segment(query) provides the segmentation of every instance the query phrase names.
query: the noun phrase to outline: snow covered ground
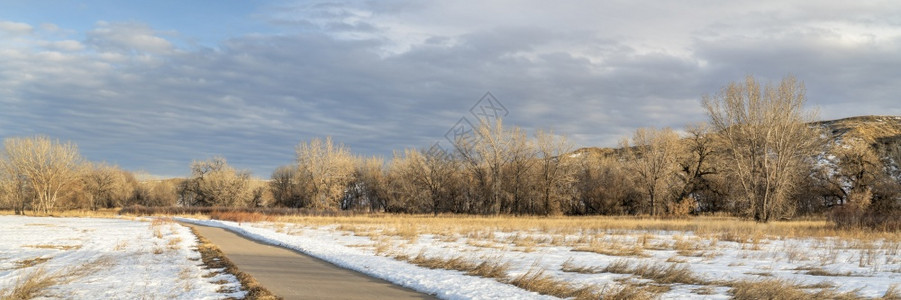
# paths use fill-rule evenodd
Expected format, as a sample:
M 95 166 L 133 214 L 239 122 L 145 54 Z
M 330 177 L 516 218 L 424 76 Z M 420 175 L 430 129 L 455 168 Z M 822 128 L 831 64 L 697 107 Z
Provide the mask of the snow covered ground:
M 238 281 L 234 276 L 215 270 L 205 269 L 196 250 L 196 239 L 189 229 L 173 222 L 141 220 L 78 218 L 55 218 L 8 216 L 0 216 L 0 299 L 9 294 L 17 285 L 21 286 L 28 279 L 46 278 L 52 284 L 35 295 L 47 298 L 84 299 L 219 299 L 229 297 L 243 297 Z
M 498 280 L 467 275 L 460 271 L 424 268 L 392 257 L 428 257 L 446 259 L 460 257 L 475 263 L 490 261 L 509 263 L 508 278 L 539 270 L 561 282 L 600 289 L 625 284 L 649 284 L 661 287 L 659 297 L 666 299 L 729 299 L 729 283 L 744 280 L 777 279 L 785 280 L 811 291 L 827 288 L 840 292 L 853 292 L 862 297 L 881 297 L 892 286 L 901 283 L 901 245 L 898 241 L 819 238 L 777 238 L 757 237 L 741 240 L 682 232 L 612 230 L 605 232 L 566 234 L 551 234 L 539 230 L 514 232 L 502 231 L 474 234 L 438 235 L 427 233 L 404 236 L 388 229 L 354 230 L 353 226 L 280 223 L 236 223 L 226 221 L 181 219 L 199 224 L 227 228 L 254 239 L 295 249 L 333 263 L 446 299 L 531 299 L 554 298 L 522 289 Z M 642 266 L 687 268 L 699 283 L 661 283 L 640 274 L 636 269 Z

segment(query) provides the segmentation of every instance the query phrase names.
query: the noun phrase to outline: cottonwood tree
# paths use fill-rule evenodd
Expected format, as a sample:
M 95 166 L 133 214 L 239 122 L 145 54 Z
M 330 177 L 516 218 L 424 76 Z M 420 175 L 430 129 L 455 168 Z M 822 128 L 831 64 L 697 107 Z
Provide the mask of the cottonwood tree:
M 629 175 L 630 171 L 627 167 L 628 162 L 621 160 L 616 153 L 596 153 L 592 151 L 580 153 L 577 157 L 573 158 L 576 179 L 573 185 L 574 195 L 563 208 L 565 213 L 573 215 L 592 214 L 614 215 L 639 213 L 642 207 L 641 202 L 642 196 L 636 187 L 636 183 Z
M 523 175 L 529 169 L 534 158 L 534 152 L 523 131 L 518 128 L 507 130 L 503 127 L 502 120 L 498 119 L 494 124 L 482 124 L 474 130 L 478 138 L 460 138 L 456 141 L 457 153 L 464 162 L 468 174 L 473 182 L 473 195 L 482 199 L 480 213 L 498 214 L 504 212 L 510 212 L 521 204 L 522 197 L 519 191 L 523 189 L 525 183 Z
M 417 151 L 413 150 L 407 155 L 410 159 L 410 168 L 409 173 L 412 177 L 415 185 L 424 192 L 428 200 L 427 205 L 428 211 L 436 215 L 441 212 L 452 210 L 455 203 L 459 188 L 456 183 L 459 179 L 459 161 L 455 160 L 452 156 L 441 151 Z
M 682 145 L 678 134 L 669 128 L 660 130 L 652 128 L 638 128 L 633 136 L 631 148 L 628 141 L 623 142 L 623 149 L 627 150 L 631 161 L 629 165 L 636 177 L 636 182 L 644 192 L 648 200 L 648 205 L 650 209 L 650 214 L 654 216 L 658 215 L 658 208 L 668 203 L 671 199 L 676 187 L 680 158 L 683 153 Z
M 845 204 L 853 198 L 861 198 L 853 195 L 871 193 L 877 182 L 881 177 L 885 175 L 884 165 L 872 146 L 875 141 L 870 141 L 861 137 L 850 137 L 850 136 L 831 146 L 829 153 L 837 160 L 836 166 L 838 170 L 832 174 L 832 183 L 842 195 L 842 204 Z M 864 206 L 869 204 L 860 203 Z
M 816 114 L 804 110 L 805 92 L 803 84 L 791 76 L 785 78 L 777 85 L 767 84 L 762 88 L 754 77 L 748 76 L 744 82 L 732 82 L 715 95 L 703 97 L 703 104 L 707 111 L 712 126 L 722 141 L 728 166 L 725 170 L 739 187 L 740 197 L 748 201 L 748 214 L 761 223 L 789 212 L 790 203 L 789 199 L 797 185 L 808 174 L 804 174 L 809 160 L 821 144 L 820 135 L 806 123 L 816 120 Z
M 4 207 L 12 207 L 16 215 L 23 214 L 27 208 L 30 197 L 30 189 L 23 174 L 18 173 L 14 167 L 5 156 L 5 152 L 0 152 L 0 199 L 0 203 L 3 203 Z
M 572 145 L 567 141 L 565 137 L 557 137 L 551 132 L 539 131 L 535 134 L 535 138 L 538 161 L 536 168 L 536 187 L 539 195 L 538 204 L 542 209 L 544 215 L 559 215 L 562 211 L 561 204 L 568 199 L 573 197 L 572 192 L 572 185 L 575 179 L 575 168 L 568 164 L 570 159 L 569 154 L 572 150 Z
M 421 174 L 422 165 L 424 160 L 420 152 L 414 149 L 406 149 L 402 152 L 395 152 L 391 161 L 388 166 L 388 181 L 386 189 L 387 198 L 381 205 L 383 210 L 387 212 L 409 212 L 418 207 L 427 206 L 428 201 L 431 200 L 427 190 L 422 187 L 418 178 Z
M 383 207 L 383 203 L 387 197 L 386 186 L 386 177 L 384 163 L 384 159 L 379 157 L 355 157 L 353 178 L 350 182 L 342 205 L 342 209 L 352 209 L 376 211 Z
M 33 194 L 32 209 L 47 214 L 54 210 L 59 199 L 72 187 L 77 184 L 83 169 L 83 159 L 80 155 L 75 144 L 68 142 L 64 143 L 41 136 L 24 138 L 9 138 L 4 140 L 4 149 L 6 161 L 4 168 L 9 175 L 24 183 Z
M 252 198 L 252 190 L 250 174 L 248 171 L 239 171 L 228 165 L 225 158 L 217 156 L 204 161 L 195 161 L 191 164 L 192 176 L 180 186 L 180 193 L 182 197 L 182 202 L 188 205 L 207 206 L 243 206 L 249 203 Z
M 110 208 L 122 206 L 134 192 L 134 187 L 129 181 L 127 172 L 115 166 L 111 166 L 103 162 L 98 164 L 88 164 L 87 170 L 82 178 L 82 184 L 88 199 L 90 209 L 95 210 L 100 207 Z
M 317 209 L 338 209 L 344 196 L 345 189 L 353 178 L 354 170 L 354 158 L 349 149 L 342 145 L 332 143 L 332 138 L 328 137 L 324 140 L 316 138 L 307 143 L 300 143 L 296 148 L 297 163 L 298 169 L 297 175 L 300 181 L 307 183 L 303 185 L 304 193 L 310 195 L 309 207 Z
M 509 136 L 509 141 L 505 156 L 509 157 L 505 166 L 502 166 L 502 177 L 501 182 L 504 192 L 501 205 L 501 212 L 505 213 L 520 214 L 536 214 L 539 207 L 535 191 L 533 168 L 537 163 L 535 146 L 533 141 L 529 139 L 525 131 L 518 127 L 515 127 L 507 133 L 503 133 Z
M 297 177 L 298 167 L 293 165 L 279 167 L 274 171 L 270 178 L 269 187 L 275 203 L 275 205 L 279 206 L 296 208 L 305 207 L 308 202 L 301 192 L 299 178 Z
M 136 182 L 131 202 L 135 204 L 152 207 L 169 206 L 174 206 L 178 203 L 179 187 L 187 186 L 183 183 L 190 181 L 192 179 L 166 179 L 164 180 L 145 180 L 140 182 Z
M 688 135 L 682 140 L 684 155 L 680 158 L 678 176 L 681 186 L 676 200 L 683 200 L 690 199 L 700 203 L 706 202 L 709 204 L 711 198 L 721 198 L 720 191 L 716 188 L 717 163 L 717 145 L 710 128 L 706 123 L 688 125 L 685 130 Z

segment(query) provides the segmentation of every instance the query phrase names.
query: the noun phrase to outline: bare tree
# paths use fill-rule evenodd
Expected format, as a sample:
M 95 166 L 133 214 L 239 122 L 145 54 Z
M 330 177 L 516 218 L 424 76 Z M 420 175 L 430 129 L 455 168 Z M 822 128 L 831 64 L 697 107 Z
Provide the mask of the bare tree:
M 30 195 L 31 191 L 27 181 L 23 174 L 18 173 L 7 157 L 5 157 L 5 152 L 0 152 L 0 199 L 0 203 L 3 203 L 5 207 L 12 207 L 15 214 L 24 214 L 29 204 Z
M 330 136 L 325 141 L 316 138 L 307 143 L 301 143 L 296 148 L 298 171 L 297 175 L 301 182 L 307 182 L 305 192 L 310 195 L 310 207 L 318 209 L 338 209 L 344 196 L 345 189 L 354 176 L 354 159 L 349 149 L 342 145 L 334 145 Z
M 749 202 L 749 213 L 756 221 L 764 222 L 789 212 L 789 198 L 800 180 L 804 178 L 805 166 L 821 144 L 820 135 L 806 123 L 816 120 L 814 113 L 804 111 L 805 87 L 793 77 L 786 77 L 777 85 L 766 84 L 763 88 L 751 75 L 742 82 L 731 83 L 714 96 L 704 96 L 703 103 L 710 118 L 710 122 L 723 142 L 730 176 L 740 188 L 741 196 Z
M 648 200 L 651 215 L 657 216 L 659 207 L 672 200 L 676 186 L 680 157 L 683 152 L 679 137 L 673 130 L 668 128 L 661 130 L 650 128 L 639 128 L 634 134 L 632 140 L 634 147 L 630 147 L 628 142 L 623 142 L 623 148 L 629 150 L 631 161 L 631 169 L 635 173 L 638 185 L 642 188 Z
M 626 166 L 628 162 L 622 160 L 614 153 L 599 153 L 592 151 L 585 151 L 572 158 L 572 163 L 576 169 L 573 198 L 564 207 L 564 212 L 568 214 L 595 214 L 616 215 L 628 213 L 633 214 L 639 213 L 642 206 L 640 202 L 643 197 L 637 188 L 634 180 L 629 176 L 630 172 Z
M 90 164 L 82 179 L 84 191 L 86 192 L 90 208 L 94 211 L 101 206 L 107 208 L 118 207 L 122 206 L 133 193 L 134 189 L 132 185 L 128 182 L 127 172 L 115 166 L 111 166 L 104 163 L 98 164 Z
M 246 206 L 252 198 L 252 191 L 250 173 L 246 171 L 239 171 L 228 165 L 226 159 L 222 157 L 214 157 L 205 161 L 194 161 L 191 166 L 192 176 L 181 185 L 182 202 L 189 205 L 210 206 Z
M 714 192 L 713 181 L 711 177 L 717 174 L 717 167 L 716 162 L 717 156 L 715 140 L 712 136 L 710 128 L 706 123 L 687 126 L 686 131 L 688 135 L 682 140 L 684 155 L 680 158 L 678 175 L 681 185 L 681 190 L 676 200 L 682 200 L 690 198 L 696 201 L 704 200 L 705 195 Z
M 371 210 L 378 210 L 383 206 L 383 202 L 387 199 L 386 188 L 386 173 L 383 159 L 379 157 L 359 157 L 355 159 L 355 169 L 352 180 L 347 188 L 347 193 L 342 204 L 342 209 Z
M 297 175 L 298 169 L 296 166 L 282 166 L 273 171 L 269 185 L 276 206 L 290 207 L 297 208 L 306 206 L 306 199 L 301 192 L 299 179 Z
M 884 165 L 874 149 L 870 144 L 876 141 L 868 141 L 864 138 L 847 136 L 838 143 L 835 143 L 830 149 L 829 153 L 837 160 L 837 172 L 832 172 L 832 182 L 842 194 L 842 204 L 846 203 L 852 198 L 851 195 L 857 193 L 867 193 L 872 191 L 880 177 L 886 175 L 883 169 Z
M 421 179 L 416 179 L 420 176 L 424 175 L 421 172 L 424 159 L 421 153 L 414 149 L 407 149 L 402 152 L 395 152 L 393 158 L 389 164 L 388 169 L 387 199 L 382 204 L 382 209 L 388 212 L 409 212 L 419 207 L 427 206 L 427 201 L 432 199 L 428 193 L 427 189 L 423 189 L 421 185 Z
M 62 143 L 45 137 L 39 136 L 27 138 L 9 138 L 4 141 L 5 155 L 8 161 L 5 168 L 9 172 L 23 179 L 34 193 L 34 202 L 33 209 L 46 214 L 54 210 L 58 200 L 67 190 L 77 183 L 82 170 L 83 160 L 78 151 L 77 146 L 71 143 Z
M 536 185 L 539 195 L 538 204 L 545 215 L 556 215 L 562 212 L 561 204 L 568 198 L 572 198 L 572 185 L 575 178 L 575 169 L 567 163 L 570 159 L 569 154 L 572 150 L 572 146 L 567 141 L 565 137 L 557 137 L 551 132 L 538 131 L 535 136 L 538 164 L 536 168 Z
M 178 203 L 179 187 L 188 186 L 183 182 L 189 182 L 191 179 L 165 179 L 163 180 L 145 180 L 134 183 L 134 190 L 131 202 L 135 204 L 152 207 L 165 206 L 173 206 Z
M 407 155 L 410 160 L 410 168 L 409 173 L 415 185 L 426 195 L 427 203 L 423 203 L 427 211 L 437 215 L 438 213 L 450 210 L 456 200 L 456 182 L 459 175 L 459 162 L 448 154 L 441 151 L 420 151 L 410 150 Z
M 494 124 L 482 124 L 476 130 L 477 138 L 459 139 L 456 143 L 459 156 L 465 163 L 467 172 L 475 186 L 472 186 L 473 194 L 482 199 L 480 212 L 493 214 L 517 212 L 525 200 L 526 175 L 534 163 L 535 152 L 532 144 L 521 129 L 516 127 L 511 130 L 504 129 L 502 120 L 498 119 Z

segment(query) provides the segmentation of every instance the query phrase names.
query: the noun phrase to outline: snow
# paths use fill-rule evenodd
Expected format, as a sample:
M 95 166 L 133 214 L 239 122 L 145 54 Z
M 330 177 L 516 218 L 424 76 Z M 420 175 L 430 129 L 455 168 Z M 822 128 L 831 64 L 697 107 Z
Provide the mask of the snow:
M 389 239 L 394 254 L 450 258 L 461 256 L 473 262 L 496 260 L 510 263 L 509 276 L 516 276 L 534 269 L 543 269 L 545 273 L 563 281 L 578 285 L 602 287 L 619 284 L 622 280 L 650 282 L 631 274 L 585 274 L 561 271 L 561 266 L 568 261 L 570 265 L 602 268 L 616 261 L 625 261 L 633 265 L 644 263 L 669 265 L 675 263 L 689 267 L 697 276 L 709 281 L 727 281 L 778 278 L 805 285 L 828 282 L 841 292 L 853 291 L 863 297 L 880 297 L 893 285 L 901 283 L 901 244 L 897 241 L 864 241 L 828 238 L 778 238 L 739 242 L 688 232 L 647 231 L 635 232 L 615 230 L 603 233 L 603 242 L 619 245 L 636 245 L 642 237 L 652 246 L 645 249 L 646 256 L 616 256 L 576 250 L 571 246 L 549 243 L 516 243 L 528 239 L 546 241 L 558 237 L 570 242 L 580 239 L 582 234 L 556 236 L 536 230 L 512 232 L 496 231 L 482 238 L 460 236 L 450 239 L 423 233 L 413 239 L 405 239 L 385 231 L 356 235 L 339 225 L 316 226 L 307 224 L 273 223 L 236 223 L 227 221 L 180 219 L 187 222 L 225 228 L 261 242 L 287 247 L 332 263 L 445 299 L 554 299 L 492 279 L 470 276 L 458 271 L 425 268 L 376 254 L 376 240 Z M 729 299 L 728 287 L 715 284 L 709 285 L 712 295 L 697 294 L 697 289 L 704 285 L 673 284 L 668 292 L 660 296 L 665 299 Z M 691 243 L 697 247 L 696 255 L 682 255 L 672 248 L 675 242 Z M 817 276 L 807 274 L 814 269 L 841 275 Z
M 214 220 L 199 220 L 179 218 L 180 221 L 228 229 L 255 240 L 296 250 L 342 267 L 356 271 L 422 292 L 438 296 L 443 299 L 555 299 L 554 297 L 544 296 L 490 279 L 464 275 L 462 272 L 446 270 L 422 268 L 408 263 L 377 255 L 365 249 L 347 246 L 364 240 L 357 237 L 349 236 L 337 231 L 327 229 L 306 231 L 301 235 L 289 235 L 269 229 L 231 222 Z
M 901 283 L 901 243 L 896 240 L 857 240 L 849 238 L 760 238 L 738 241 L 713 233 L 648 230 L 644 231 L 612 230 L 593 232 L 582 230 L 566 233 L 550 233 L 540 230 L 491 230 L 478 234 L 449 236 L 421 233 L 414 238 L 399 236 L 389 228 L 376 228 L 371 231 L 354 233 L 352 226 L 260 222 L 256 223 L 238 223 L 214 220 L 177 219 L 182 221 L 228 229 L 255 240 L 294 249 L 337 265 L 445 299 L 555 299 L 493 279 L 467 275 L 460 271 L 423 268 L 376 252 L 379 246 L 389 245 L 391 255 L 452 258 L 461 257 L 472 262 L 495 261 L 509 263 L 508 276 L 513 277 L 538 269 L 559 280 L 579 286 L 620 286 L 624 281 L 652 282 L 636 275 L 607 273 L 585 274 L 563 271 L 562 265 L 603 268 L 613 263 L 678 265 L 686 267 L 703 280 L 724 282 L 765 278 L 776 278 L 807 285 L 829 282 L 838 291 L 851 291 L 863 297 L 880 297 L 893 285 Z M 209 271 L 200 264 L 193 233 L 176 223 L 144 220 L 2 216 L 0 222 L 0 291 L 5 291 L 38 269 L 61 276 L 62 280 L 40 295 L 45 298 L 106 299 L 159 298 L 199 299 L 242 298 L 244 294 L 233 276 Z M 661 297 L 665 299 L 729 299 L 729 287 L 721 285 L 672 284 Z M 579 250 L 589 234 L 598 244 L 631 246 L 645 243 L 643 256 L 608 255 Z M 677 252 L 675 243 L 690 243 L 693 254 Z M 24 263 L 37 258 L 47 259 L 30 267 Z M 699 294 L 702 287 L 713 294 Z M 826 275 L 810 275 L 811 269 Z
M 57 283 L 39 294 L 44 298 L 93 299 L 217 299 L 229 297 L 243 298 L 245 292 L 240 291 L 240 285 L 234 276 L 205 269 L 196 250 L 196 238 L 189 229 L 172 222 L 152 221 L 148 219 L 138 220 L 115 219 L 0 216 L 0 291 L 7 291 L 36 271 L 42 270 L 47 274 L 60 275 Z M 26 262 L 37 258 L 47 260 L 28 267 Z

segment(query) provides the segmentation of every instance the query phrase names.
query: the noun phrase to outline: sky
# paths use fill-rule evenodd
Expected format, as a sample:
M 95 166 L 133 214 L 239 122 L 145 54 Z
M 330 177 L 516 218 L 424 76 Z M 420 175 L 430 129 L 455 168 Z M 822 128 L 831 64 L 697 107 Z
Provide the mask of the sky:
M 85 158 L 156 176 L 187 176 L 190 162 L 223 155 L 232 166 L 252 171 L 255 177 L 268 178 L 275 167 L 294 163 L 296 144 L 328 135 L 360 155 L 390 158 L 395 150 L 430 147 L 436 143 L 450 148 L 445 136 L 461 119 L 475 120 L 470 110 L 488 93 L 504 108 L 506 126 L 518 126 L 530 132 L 542 129 L 566 136 L 575 147 L 612 147 L 639 127 L 677 127 L 708 120 L 699 99 L 749 75 L 772 83 L 792 74 L 807 85 L 807 108 L 818 110 L 822 120 L 862 115 L 901 115 L 901 4 L 895 1 L 643 1 L 467 1 L 260 1 L 94 1 L 0 0 L 0 138 L 41 135 L 76 143 Z

